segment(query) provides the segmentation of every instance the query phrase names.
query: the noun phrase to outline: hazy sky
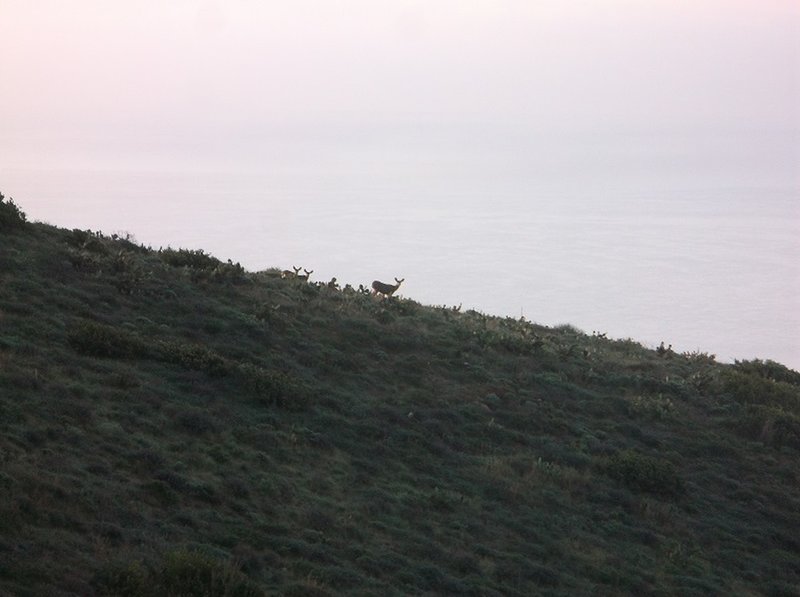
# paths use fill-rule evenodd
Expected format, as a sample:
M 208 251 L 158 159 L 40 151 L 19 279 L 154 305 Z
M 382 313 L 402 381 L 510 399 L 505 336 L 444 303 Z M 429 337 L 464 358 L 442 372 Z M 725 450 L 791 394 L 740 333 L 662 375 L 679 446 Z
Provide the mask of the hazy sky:
M 309 0 L 276 1 L 262 0 L 191 1 L 177 0 L 0 0 L 0 151 L 12 149 L 16 141 L 75 135 L 155 135 L 184 130 L 242 129 L 279 124 L 507 123 L 560 128 L 641 129 L 709 127 L 780 128 L 800 126 L 800 3 L 795 0 Z

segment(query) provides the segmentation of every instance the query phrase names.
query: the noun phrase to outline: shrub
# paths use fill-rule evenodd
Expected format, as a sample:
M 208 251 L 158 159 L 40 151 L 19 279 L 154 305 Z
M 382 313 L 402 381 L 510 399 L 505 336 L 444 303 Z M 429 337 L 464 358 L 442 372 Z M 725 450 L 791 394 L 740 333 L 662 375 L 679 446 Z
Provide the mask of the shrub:
M 230 260 L 224 263 L 201 249 L 197 250 L 181 249 L 176 250 L 169 248 L 159 250 L 158 254 L 162 261 L 173 267 L 183 267 L 191 270 L 191 277 L 193 281 L 207 280 L 218 283 L 231 284 L 241 284 L 249 280 L 246 270 L 238 263 L 234 263 Z
M 99 271 L 102 265 L 102 259 L 95 254 L 87 250 L 81 249 L 80 250 L 68 247 L 67 258 L 77 272 L 92 273 Z
M 772 406 L 778 406 L 790 411 L 800 414 L 800 387 L 786 381 L 777 381 L 771 378 L 764 376 L 763 372 L 746 367 L 744 369 L 737 367 L 725 373 L 723 380 L 724 390 L 738 402 L 746 404 L 760 404 Z
M 188 344 L 172 341 L 164 341 L 149 343 L 135 334 L 115 327 L 90 321 L 83 321 L 72 327 L 68 334 L 68 342 L 78 352 L 86 355 L 110 358 L 128 358 L 145 357 L 182 366 L 188 369 L 201 371 L 213 377 L 225 376 L 230 372 L 231 366 L 225 358 L 204 346 Z
M 176 493 L 166 482 L 159 480 L 153 480 L 143 484 L 142 489 L 145 493 L 147 497 L 151 498 L 153 502 L 161 506 L 170 506 L 176 504 L 178 499 Z
M 435 487 L 433 491 L 427 494 L 427 501 L 428 505 L 431 509 L 446 512 L 452 512 L 464 502 L 464 496 L 453 491 L 445 490 Z
M 293 583 L 285 587 L 282 593 L 284 597 L 332 597 L 333 594 L 325 589 L 320 583 L 309 576 L 309 578 L 299 582 Z
M 684 485 L 675 468 L 671 463 L 662 459 L 651 457 L 629 450 L 617 454 L 613 456 L 607 466 L 606 472 L 609 476 L 633 490 L 666 496 L 676 496 L 684 492 Z
M 101 254 L 105 254 L 109 251 L 103 241 L 104 238 L 101 232 L 95 232 L 91 230 L 87 230 L 73 229 L 66 241 L 70 245 L 76 247 L 81 250 Z
M 226 359 L 217 353 L 203 346 L 170 341 L 164 341 L 157 344 L 154 350 L 154 357 L 160 360 L 179 365 L 187 369 L 201 371 L 213 377 L 223 377 L 229 373 L 231 367 Z
M 772 360 L 763 361 L 758 359 L 748 361 L 736 361 L 734 365 L 734 369 L 740 372 L 776 382 L 784 382 L 795 385 L 800 385 L 800 373 Z
M 202 410 L 196 409 L 190 409 L 178 414 L 175 418 L 175 422 L 177 426 L 189 433 L 195 435 L 201 435 L 218 431 L 218 425 L 215 419 L 209 414 Z
M 800 449 L 800 417 L 779 407 L 774 407 L 763 405 L 747 405 L 744 411 L 739 417 L 735 426 L 748 437 L 779 449 L 784 446 Z
M 234 264 L 231 260 L 226 263 L 221 263 L 211 270 L 210 277 L 211 281 L 219 283 L 236 284 L 242 284 L 248 280 L 245 269 L 238 262 Z
M 388 325 L 394 322 L 395 318 L 393 314 L 388 310 L 384 308 L 380 308 L 375 315 L 376 320 L 380 323 L 384 325 Z
M 382 307 L 387 311 L 395 314 L 399 316 L 410 316 L 417 315 L 420 311 L 421 305 L 411 300 L 394 297 L 390 297 L 382 301 Z
M 159 255 L 162 260 L 169 265 L 175 267 L 187 267 L 191 269 L 202 270 L 214 270 L 217 266 L 222 265 L 220 261 L 214 257 L 206 253 L 201 249 L 196 250 L 182 249 L 176 250 L 169 248 L 159 250 Z
M 132 295 L 141 290 L 142 284 L 145 279 L 144 275 L 141 271 L 134 269 L 130 271 L 118 274 L 111 282 L 120 294 Z
M 144 282 L 149 275 L 143 270 L 132 252 L 128 251 L 118 251 L 111 257 L 108 268 L 111 274 L 113 274 L 112 283 L 121 294 L 126 294 L 130 295 L 140 290 Z
M 708 365 L 712 365 L 716 363 L 716 355 L 705 352 L 697 351 L 686 351 L 688 352 L 683 352 L 681 356 L 688 362 L 697 366 Z
M 261 597 L 264 593 L 232 564 L 220 561 L 208 555 L 185 549 L 180 549 L 167 554 L 157 572 L 159 591 L 155 594 L 172 595 L 250 597 Z
M 96 574 L 93 583 L 100 595 L 110 595 L 122 597 L 138 597 L 147 594 L 148 586 L 147 571 L 140 561 L 136 561 L 130 562 L 112 562 L 100 569 Z
M 77 352 L 89 356 L 108 358 L 132 358 L 146 355 L 146 347 L 143 341 L 137 336 L 129 332 L 110 326 L 90 321 L 84 321 L 75 325 L 69 330 L 67 338 L 68 342 Z
M 252 364 L 246 363 L 238 365 L 238 374 L 244 386 L 258 397 L 259 401 L 266 404 L 292 409 L 299 409 L 305 407 L 308 401 L 308 394 L 306 388 L 288 375 L 279 371 L 269 371 Z
M 10 197 L 6 202 L 4 195 L 0 192 L 0 230 L 7 231 L 17 230 L 25 227 L 27 223 L 27 219 L 26 215 Z
M 628 401 L 628 410 L 630 414 L 655 419 L 667 419 L 673 415 L 675 408 L 673 401 L 669 398 L 659 394 L 654 396 L 650 395 L 641 395 L 635 396 Z
M 209 555 L 186 549 L 179 549 L 166 554 L 156 566 L 146 567 L 138 561 L 110 563 L 99 570 L 94 577 L 93 584 L 99 595 L 126 597 L 144 597 L 154 595 L 169 597 L 263 597 L 263 591 L 236 567 L 232 563 L 219 560 Z

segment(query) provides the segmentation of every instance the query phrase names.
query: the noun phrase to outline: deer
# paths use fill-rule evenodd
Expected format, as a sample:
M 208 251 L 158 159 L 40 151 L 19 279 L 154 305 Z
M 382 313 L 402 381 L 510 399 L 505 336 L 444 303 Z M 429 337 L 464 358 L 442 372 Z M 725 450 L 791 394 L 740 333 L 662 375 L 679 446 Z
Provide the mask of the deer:
M 395 278 L 397 285 L 392 285 L 381 282 L 376 280 L 372 284 L 373 294 L 377 295 L 380 294 L 387 298 L 391 297 L 393 294 L 400 286 L 404 280 L 404 278 L 402 279 Z
M 310 276 L 314 271 L 312 270 L 310 271 L 304 268 L 303 267 L 304 274 L 302 274 L 296 273 L 296 278 L 303 280 L 308 281 Z M 298 272 L 299 270 L 301 268 L 298 268 Z
M 299 271 L 302 269 L 299 267 L 292 266 L 293 271 L 287 270 L 283 270 L 281 274 L 281 277 L 285 279 L 286 278 L 293 278 L 298 277 Z

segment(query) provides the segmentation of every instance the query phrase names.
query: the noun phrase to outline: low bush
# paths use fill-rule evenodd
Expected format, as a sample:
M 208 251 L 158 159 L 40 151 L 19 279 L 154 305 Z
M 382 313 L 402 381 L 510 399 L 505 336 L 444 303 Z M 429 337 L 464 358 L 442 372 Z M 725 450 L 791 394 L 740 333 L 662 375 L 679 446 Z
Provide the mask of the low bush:
M 780 449 L 784 446 L 800 449 L 800 417 L 779 407 L 774 407 L 763 405 L 747 405 L 736 421 L 735 427 L 747 437 L 754 440 L 760 441 L 767 445 Z
M 100 596 L 138 597 L 157 595 L 167 597 L 263 597 L 263 591 L 233 564 L 196 551 L 185 549 L 179 549 L 167 553 L 159 563 L 153 566 L 146 566 L 140 562 L 114 562 L 106 565 L 95 574 L 93 585 Z
M 22 229 L 27 225 L 27 219 L 26 215 L 10 197 L 6 202 L 4 195 L 0 192 L 0 230 L 6 231 L 10 231 Z
M 406 299 L 402 299 L 394 297 L 390 297 L 383 300 L 381 304 L 384 310 L 400 316 L 412 316 L 418 314 L 421 309 L 421 305 L 413 301 Z
M 735 401 L 746 404 L 760 404 L 783 408 L 796 414 L 800 414 L 800 387 L 787 381 L 777 381 L 764 375 L 762 370 L 747 367 L 743 368 L 735 367 L 723 376 L 723 388 Z
M 102 266 L 102 258 L 95 254 L 85 249 L 76 249 L 69 246 L 67 254 L 67 258 L 75 270 L 84 273 L 94 273 L 100 270 Z
M 675 404 L 670 398 L 664 397 L 661 393 L 656 395 L 640 395 L 632 397 L 628 401 L 628 410 L 631 415 L 640 416 L 652 419 L 666 419 L 673 416 L 675 409 Z
M 179 365 L 187 369 L 201 371 L 212 377 L 223 377 L 230 372 L 231 366 L 227 360 L 217 353 L 201 345 L 196 345 L 172 341 L 164 341 L 156 344 L 153 351 L 153 356 L 159 360 Z
M 800 385 L 800 373 L 772 360 L 763 361 L 759 359 L 748 361 L 736 361 L 734 365 L 734 369 L 739 372 L 778 382 L 784 382 L 795 385 Z
M 157 572 L 157 585 L 160 590 L 157 594 L 166 595 L 181 595 L 247 597 L 261 597 L 264 593 L 232 564 L 220 561 L 208 555 L 185 549 L 180 549 L 167 554 Z
M 137 561 L 119 562 L 108 563 L 96 573 L 93 584 L 99 595 L 103 595 L 123 597 L 139 597 L 147 594 L 148 586 L 148 572 L 141 562 Z
M 131 358 L 144 356 L 147 351 L 146 345 L 138 336 L 124 330 L 107 325 L 89 321 L 82 321 L 73 326 L 68 332 L 67 339 L 71 347 L 80 353 L 89 356 L 108 358 Z
M 498 335 L 493 344 L 497 347 L 502 349 L 512 354 L 521 355 L 530 355 L 542 349 L 544 342 L 539 338 L 535 336 L 530 336 L 504 333 Z
M 191 434 L 196 435 L 202 435 L 218 431 L 219 427 L 217 421 L 209 414 L 203 410 L 197 409 L 189 409 L 180 413 L 175 416 L 175 422 L 178 427 Z
M 172 506 L 178 503 L 178 497 L 176 493 L 166 482 L 159 480 L 153 480 L 142 484 L 141 489 L 147 500 L 161 507 Z
M 712 365 L 716 363 L 716 355 L 700 351 L 688 351 L 682 353 L 681 356 L 688 362 L 696 366 L 708 365 Z
M 291 410 L 302 409 L 308 404 L 308 391 L 304 386 L 285 373 L 278 371 L 270 371 L 249 363 L 239 364 L 238 374 L 244 386 L 257 397 L 258 401 L 264 404 L 280 406 Z
M 159 250 L 158 254 L 162 261 L 170 266 L 186 268 L 191 271 L 191 280 L 196 281 L 208 281 L 225 284 L 241 284 L 249 280 L 246 270 L 238 263 L 234 263 L 230 260 L 226 263 L 206 253 L 202 249 L 196 250 L 167 248 Z
M 226 263 L 221 263 L 211 270 L 209 278 L 212 282 L 227 284 L 242 284 L 248 280 L 247 273 L 243 266 L 239 263 L 232 263 L 230 260 Z
M 80 250 L 98 254 L 105 254 L 109 251 L 104 242 L 104 237 L 101 232 L 97 232 L 90 230 L 73 229 L 65 241 L 71 246 Z
M 259 402 L 293 410 L 301 409 L 308 405 L 309 395 L 308 387 L 282 371 L 268 370 L 250 363 L 240 363 L 226 358 L 205 346 L 174 341 L 153 341 L 142 338 L 132 332 L 91 321 L 82 321 L 72 327 L 67 334 L 68 344 L 79 353 L 89 356 L 108 358 L 145 358 L 181 366 L 186 369 L 202 372 L 211 377 L 219 378 L 231 375 L 249 392 L 256 396 Z
M 628 449 L 613 456 L 607 466 L 606 471 L 609 476 L 633 490 L 665 496 L 672 497 L 680 495 L 684 490 L 684 485 L 674 466 L 669 461 L 644 455 Z
M 384 325 L 389 325 L 395 321 L 395 317 L 390 310 L 382 307 L 375 313 L 375 320 Z
M 176 250 L 169 248 L 159 250 L 159 257 L 167 264 L 174 267 L 187 267 L 191 269 L 202 270 L 212 270 L 221 265 L 221 261 L 200 249 L 196 250 L 182 249 Z

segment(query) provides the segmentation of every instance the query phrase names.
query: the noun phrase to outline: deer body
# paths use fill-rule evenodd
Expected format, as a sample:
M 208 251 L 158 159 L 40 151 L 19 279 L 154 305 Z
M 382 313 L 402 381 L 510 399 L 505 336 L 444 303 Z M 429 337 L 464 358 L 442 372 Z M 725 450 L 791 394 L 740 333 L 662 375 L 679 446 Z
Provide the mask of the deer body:
M 282 279 L 283 278 L 293 278 L 297 277 L 301 268 L 299 267 L 292 266 L 292 267 L 294 271 L 287 270 L 283 270 L 281 274 Z
M 381 282 L 376 280 L 372 284 L 373 294 L 380 294 L 386 297 L 391 297 L 393 294 L 400 286 L 405 279 L 401 279 L 395 278 L 397 285 L 392 285 Z

